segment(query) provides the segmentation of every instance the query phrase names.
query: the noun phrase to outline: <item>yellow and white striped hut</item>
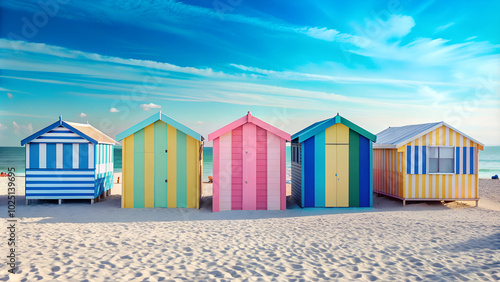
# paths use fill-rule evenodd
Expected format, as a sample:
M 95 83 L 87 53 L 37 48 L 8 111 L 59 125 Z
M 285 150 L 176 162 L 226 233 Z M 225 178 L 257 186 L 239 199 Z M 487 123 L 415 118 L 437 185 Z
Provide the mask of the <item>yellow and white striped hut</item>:
M 397 127 L 390 127 L 377 134 L 377 141 L 373 146 L 373 158 L 374 192 L 403 200 L 403 205 L 408 201 L 446 201 L 451 200 L 476 201 L 476 206 L 479 199 L 478 190 L 478 150 L 484 150 L 484 145 L 478 141 L 443 122 L 437 122 Z

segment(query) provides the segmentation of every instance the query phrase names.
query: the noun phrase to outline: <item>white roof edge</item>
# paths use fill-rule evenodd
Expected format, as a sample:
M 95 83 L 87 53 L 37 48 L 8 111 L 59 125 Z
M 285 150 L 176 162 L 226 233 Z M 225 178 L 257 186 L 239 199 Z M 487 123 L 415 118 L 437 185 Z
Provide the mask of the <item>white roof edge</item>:
M 396 145 L 392 144 L 373 144 L 373 149 L 397 149 Z
M 465 137 L 478 144 L 482 146 L 484 146 L 484 144 L 458 130 L 455 128 L 444 122 L 441 122 L 436 125 L 424 131 L 423 131 L 416 135 L 403 141 L 402 141 L 395 145 L 397 149 L 398 148 L 428 133 L 444 125 L 445 126 L 455 131 Z

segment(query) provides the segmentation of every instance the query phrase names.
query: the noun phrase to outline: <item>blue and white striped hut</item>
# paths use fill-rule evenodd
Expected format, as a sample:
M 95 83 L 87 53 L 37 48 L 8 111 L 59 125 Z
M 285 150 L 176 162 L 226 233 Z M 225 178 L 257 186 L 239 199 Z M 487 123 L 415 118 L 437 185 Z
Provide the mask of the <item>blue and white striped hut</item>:
M 61 203 L 62 199 L 90 199 L 92 204 L 95 198 L 102 194 L 106 195 L 113 185 L 113 151 L 116 141 L 90 125 L 63 121 L 61 116 L 58 121 L 33 134 L 21 141 L 21 145 L 26 147 L 26 204 L 31 199 L 57 199 Z

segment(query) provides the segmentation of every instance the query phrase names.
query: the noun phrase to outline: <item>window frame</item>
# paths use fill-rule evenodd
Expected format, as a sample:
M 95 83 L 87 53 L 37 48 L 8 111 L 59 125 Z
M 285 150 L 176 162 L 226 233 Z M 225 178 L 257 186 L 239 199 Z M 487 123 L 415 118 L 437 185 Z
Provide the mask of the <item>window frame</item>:
M 452 175 L 456 174 L 456 146 L 436 145 L 427 145 L 427 148 L 453 148 L 453 172 L 430 172 L 430 163 L 429 161 L 430 157 L 430 153 L 426 153 L 426 157 L 427 169 L 428 170 L 427 174 L 434 175 Z M 440 159 L 438 153 L 438 160 Z M 439 162 L 438 164 L 438 170 L 439 168 Z

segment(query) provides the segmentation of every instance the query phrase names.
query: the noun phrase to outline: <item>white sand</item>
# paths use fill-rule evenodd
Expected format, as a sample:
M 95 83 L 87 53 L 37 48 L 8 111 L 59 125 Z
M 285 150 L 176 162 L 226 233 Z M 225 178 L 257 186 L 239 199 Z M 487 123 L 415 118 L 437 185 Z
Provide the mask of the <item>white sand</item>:
M 481 201 L 479 209 L 462 203 L 409 203 L 403 208 L 401 202 L 384 197 L 374 197 L 374 209 L 301 209 L 291 202 L 287 211 L 235 211 L 212 213 L 210 197 L 204 198 L 202 209 L 120 209 L 120 195 L 114 195 L 93 205 L 85 201 L 72 201 L 58 206 L 54 201 L 25 206 L 22 196 L 18 208 L 19 224 L 17 233 L 20 267 L 13 280 L 87 281 L 122 281 L 126 279 L 156 281 L 167 279 L 207 280 L 220 278 L 241 280 L 245 278 L 282 281 L 290 279 L 323 280 L 327 279 L 348 280 L 357 278 L 370 281 L 377 280 L 413 281 L 446 280 L 494 281 L 500 279 L 500 212 L 486 207 L 498 208 L 500 204 L 500 181 L 480 180 Z M 6 232 L 0 232 L 1 260 L 5 260 Z M 0 280 L 8 280 L 5 262 L 0 260 Z M 5 215 L 5 195 L 0 204 L 0 212 Z M 210 185 L 205 185 L 205 190 L 209 193 Z M 483 201 L 490 203 L 483 207 Z

